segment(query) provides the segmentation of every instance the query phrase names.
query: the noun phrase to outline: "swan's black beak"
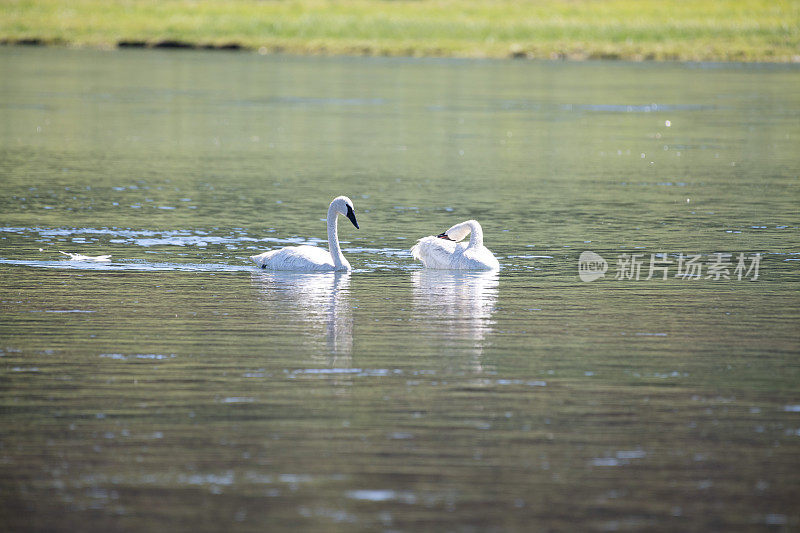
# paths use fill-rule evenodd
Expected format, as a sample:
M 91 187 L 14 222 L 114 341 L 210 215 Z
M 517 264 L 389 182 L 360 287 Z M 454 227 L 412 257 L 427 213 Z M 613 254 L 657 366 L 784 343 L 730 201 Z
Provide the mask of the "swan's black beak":
M 449 238 L 450 237 L 445 234 L 447 233 L 442 233 L 438 235 L 437 236 L 437 237 L 443 239 L 453 241 L 453 239 Z
M 347 213 L 346 215 L 347 217 L 357 229 L 360 229 L 358 224 L 353 210 L 351 206 L 347 205 Z

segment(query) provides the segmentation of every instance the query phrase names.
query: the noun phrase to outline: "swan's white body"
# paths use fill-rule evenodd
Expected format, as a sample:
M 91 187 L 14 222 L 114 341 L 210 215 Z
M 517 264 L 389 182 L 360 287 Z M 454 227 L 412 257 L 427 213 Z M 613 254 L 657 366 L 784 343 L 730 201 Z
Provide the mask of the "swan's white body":
M 426 268 L 441 269 L 470 270 L 499 270 L 499 263 L 490 250 L 483 245 L 483 233 L 480 224 L 474 220 L 468 220 L 452 227 L 438 236 L 431 236 L 420 239 L 411 249 L 412 256 L 422 262 Z M 468 244 L 457 242 L 464 239 L 469 233 L 470 239 Z
M 300 271 L 348 271 L 352 268 L 342 253 L 338 238 L 338 215 L 342 214 L 349 218 L 356 228 L 358 227 L 351 200 L 345 196 L 339 196 L 332 201 L 329 207 L 327 215 L 327 228 L 329 247 L 329 251 L 313 246 L 292 246 L 270 251 L 250 257 L 260 268 L 275 270 Z

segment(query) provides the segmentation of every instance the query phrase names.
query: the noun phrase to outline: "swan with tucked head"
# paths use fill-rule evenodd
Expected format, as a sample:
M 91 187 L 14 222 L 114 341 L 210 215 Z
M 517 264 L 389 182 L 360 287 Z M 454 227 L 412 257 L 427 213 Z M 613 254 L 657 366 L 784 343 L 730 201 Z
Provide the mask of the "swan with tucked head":
M 453 226 L 443 233 L 437 236 L 431 236 L 420 239 L 411 249 L 412 256 L 422 262 L 426 268 L 441 269 L 474 270 L 499 270 L 499 263 L 490 250 L 483 245 L 483 232 L 479 223 L 474 220 L 469 220 Z M 467 235 L 471 236 L 468 244 L 460 243 Z
M 346 216 L 358 230 L 359 226 L 355 216 L 352 200 L 345 196 L 339 196 L 332 201 L 328 209 L 327 218 L 327 227 L 329 251 L 313 246 L 292 246 L 270 251 L 250 257 L 260 268 L 275 270 L 302 271 L 348 271 L 352 268 L 342 253 L 338 238 L 338 214 Z

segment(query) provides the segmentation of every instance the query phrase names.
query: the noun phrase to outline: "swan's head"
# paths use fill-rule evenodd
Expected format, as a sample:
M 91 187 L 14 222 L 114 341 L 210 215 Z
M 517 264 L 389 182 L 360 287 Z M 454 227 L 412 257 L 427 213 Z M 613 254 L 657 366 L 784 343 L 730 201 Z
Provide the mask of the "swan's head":
M 339 196 L 332 201 L 331 206 L 335 211 L 347 217 L 358 230 L 359 228 L 358 222 L 357 222 L 352 201 L 347 196 Z
M 436 237 L 457 242 L 462 240 L 472 232 L 473 224 L 480 228 L 480 226 L 477 221 L 470 220 L 455 225 Z

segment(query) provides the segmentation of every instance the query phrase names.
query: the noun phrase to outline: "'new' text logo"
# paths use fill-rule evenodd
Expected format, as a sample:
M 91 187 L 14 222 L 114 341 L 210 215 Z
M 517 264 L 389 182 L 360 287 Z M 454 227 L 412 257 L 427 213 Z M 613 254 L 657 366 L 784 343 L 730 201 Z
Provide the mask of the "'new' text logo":
M 599 254 L 589 251 L 583 251 L 579 258 L 579 276 L 582 281 L 586 282 L 590 282 L 599 278 L 604 277 L 605 272 L 608 270 L 608 264 Z

